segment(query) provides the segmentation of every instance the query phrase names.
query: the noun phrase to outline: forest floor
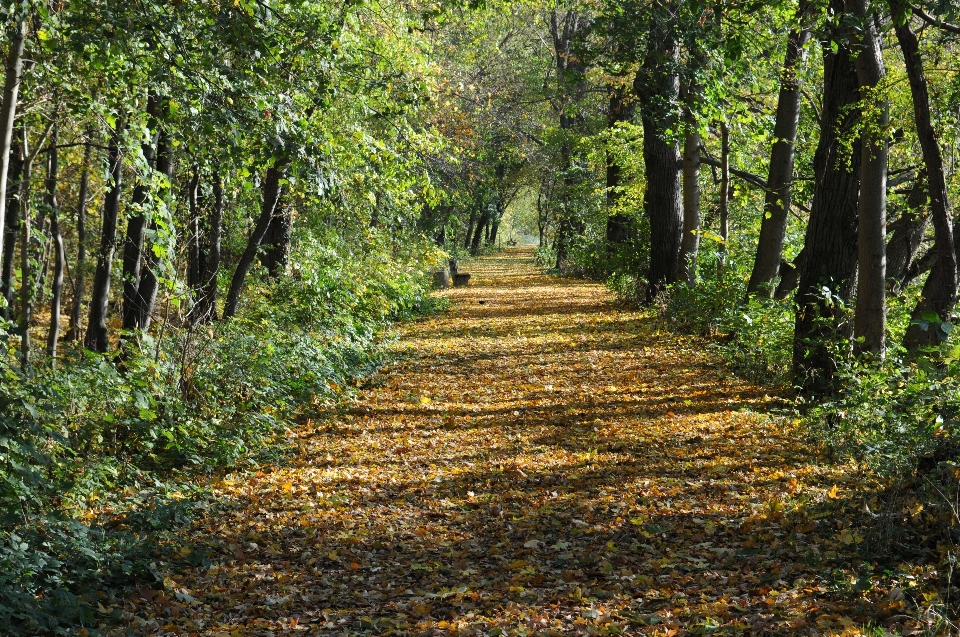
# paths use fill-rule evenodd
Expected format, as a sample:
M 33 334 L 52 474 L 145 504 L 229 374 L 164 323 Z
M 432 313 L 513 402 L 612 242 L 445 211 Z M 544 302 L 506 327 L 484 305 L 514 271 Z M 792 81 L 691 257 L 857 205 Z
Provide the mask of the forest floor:
M 472 285 L 444 292 L 453 301 L 449 312 L 401 326 L 392 363 L 328 418 L 308 421 L 290 434 L 294 451 L 286 462 L 251 475 L 235 474 L 210 485 L 220 502 L 193 530 L 196 541 L 217 547 L 207 566 L 170 573 L 163 592 L 145 591 L 127 601 L 125 618 L 139 617 L 139 632 L 188 635 L 682 635 L 686 634 L 823 635 L 888 634 L 882 629 L 864 630 L 899 612 L 903 593 L 862 589 L 854 571 L 863 532 L 836 517 L 847 487 L 844 469 L 816 459 L 791 418 L 769 414 L 781 398 L 731 376 L 698 339 L 660 331 L 652 314 L 620 308 L 603 286 L 542 275 L 532 263 L 532 251 L 520 248 L 471 263 Z

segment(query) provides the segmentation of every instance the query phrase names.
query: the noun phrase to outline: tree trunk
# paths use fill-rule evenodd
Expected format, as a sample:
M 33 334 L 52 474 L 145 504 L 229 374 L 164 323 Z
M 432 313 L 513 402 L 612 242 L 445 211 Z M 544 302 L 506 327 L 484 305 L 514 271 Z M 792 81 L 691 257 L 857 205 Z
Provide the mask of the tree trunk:
M 719 210 L 719 235 L 721 240 L 718 251 L 718 278 L 722 279 L 728 247 L 729 229 L 730 172 L 729 165 L 729 129 L 726 121 L 722 121 L 720 125 L 721 131 L 721 174 Z
M 921 170 L 918 174 L 914 184 L 907 196 L 907 208 L 900 217 L 888 227 L 888 239 L 886 249 L 887 273 L 887 282 L 889 290 L 897 294 L 904 288 L 908 271 L 916 257 L 929 224 L 930 216 L 924 208 L 927 201 L 926 172 Z
M 87 141 L 84 146 L 83 164 L 82 164 L 77 203 L 77 242 L 78 248 L 73 287 L 73 299 L 70 320 L 70 328 L 65 338 L 69 341 L 75 341 L 80 339 L 81 329 L 81 320 L 84 292 L 86 257 L 86 212 L 89 175 L 89 167 L 92 150 L 92 141 L 93 131 L 88 129 L 86 133 Z
M 30 202 L 32 167 L 32 159 L 29 146 L 29 134 L 24 123 L 22 139 L 24 158 L 24 163 L 19 195 L 21 214 L 23 220 L 21 242 L 21 280 L 20 284 L 21 300 L 19 327 L 21 331 L 21 366 L 26 369 L 30 362 L 30 325 L 32 318 L 32 305 L 33 289 L 30 268 L 30 247 L 31 231 Z
M 282 187 L 280 181 L 284 178 L 287 164 L 287 159 L 279 159 L 266 171 L 263 188 L 263 196 L 260 215 L 232 278 L 224 309 L 223 318 L 228 319 L 236 315 L 244 280 L 251 267 L 274 214 L 276 206 L 281 196 Z
M 858 276 L 854 333 L 856 339 L 854 348 L 857 353 L 870 353 L 881 358 L 885 351 L 886 308 L 885 303 L 886 281 L 886 237 L 886 186 L 889 107 L 887 102 L 875 94 L 885 76 L 879 38 L 867 0 L 846 0 L 847 9 L 857 22 L 859 36 L 852 41 L 856 57 L 855 63 L 861 97 L 871 101 L 881 99 L 877 106 L 879 111 L 876 121 L 870 121 L 862 136 L 862 153 L 859 203 L 858 208 Z
M 650 223 L 650 265 L 645 300 L 649 304 L 671 283 L 676 280 L 682 231 L 681 158 L 678 144 L 667 138 L 669 130 L 676 130 L 676 104 L 679 94 L 679 78 L 677 72 L 679 47 L 673 25 L 669 21 L 650 18 L 648 44 L 643 64 L 635 80 L 636 91 L 641 100 L 641 110 L 643 130 L 643 152 L 646 178 L 645 207 Z
M 486 227 L 489 221 L 489 210 L 485 207 L 483 209 L 471 242 L 471 253 L 475 255 L 479 253 L 482 241 Z
M 816 186 L 803 250 L 805 257 L 800 267 L 799 284 L 795 299 L 796 316 L 793 355 L 795 382 L 806 393 L 819 394 L 831 391 L 837 361 L 829 340 L 849 336 L 850 328 L 842 305 L 849 301 L 855 285 L 857 269 L 857 212 L 859 193 L 860 153 L 852 153 L 849 168 L 838 159 L 842 150 L 839 138 L 856 125 L 860 115 L 855 106 L 859 100 L 857 76 L 845 42 L 846 34 L 841 31 L 833 38 L 838 52 L 833 52 L 830 40 L 823 42 L 824 86 L 819 140 L 814 160 Z M 832 0 L 831 7 L 837 14 L 843 9 L 840 0 Z M 823 294 L 824 287 L 829 291 L 829 297 Z
M 606 201 L 608 216 L 606 227 L 606 240 L 612 243 L 622 243 L 628 241 L 632 238 L 633 231 L 631 217 L 617 210 L 617 203 L 621 197 L 622 179 L 622 168 L 609 150 L 606 155 Z M 629 121 L 632 117 L 635 110 L 635 102 L 626 95 L 626 91 L 619 86 L 611 90 L 607 116 L 608 129 L 614 129 L 618 123 Z
M 187 285 L 196 295 L 200 289 L 201 285 L 201 250 L 200 245 L 201 239 L 200 234 L 201 198 L 200 168 L 195 166 L 193 176 L 188 186 L 188 213 L 187 236 Z
M 108 322 L 109 314 L 109 295 L 110 291 L 112 263 L 117 243 L 117 226 L 122 183 L 121 138 L 123 131 L 122 119 L 118 118 L 115 129 L 111 135 L 108 150 L 108 159 L 110 178 L 105 195 L 102 218 L 100 242 L 98 253 L 87 328 L 84 340 L 85 348 L 105 354 L 109 346 Z
M 196 322 L 205 323 L 216 319 L 217 282 L 221 256 L 221 238 L 222 218 L 224 207 L 224 196 L 220 174 L 215 170 L 212 175 L 212 185 L 214 200 L 209 220 L 208 237 L 208 246 L 204 285 L 197 303 Z
M 151 245 L 144 248 L 145 262 L 142 266 L 139 285 L 137 290 L 136 321 L 137 328 L 143 332 L 149 330 L 156 301 L 159 285 L 156 275 L 156 270 L 159 265 L 159 257 Z M 158 135 L 155 170 L 166 177 L 166 183 L 171 185 L 173 174 L 173 163 L 171 137 L 169 133 L 165 128 L 161 127 Z M 169 185 L 158 193 L 158 200 L 166 202 L 169 198 Z M 156 228 L 155 221 L 150 227 Z
M 59 205 L 57 193 L 59 183 L 58 140 L 58 133 L 55 126 L 51 134 L 46 187 L 51 226 L 51 236 L 54 253 L 54 271 L 51 288 L 50 325 L 47 341 L 47 353 L 51 360 L 51 366 L 56 368 L 56 362 L 60 325 L 61 301 L 64 275 L 65 261 L 64 243 L 60 228 L 59 217 Z
M 148 140 L 140 146 L 147 165 L 147 173 L 138 180 L 134 187 L 123 248 L 122 276 L 123 286 L 122 328 L 129 331 L 137 329 L 138 317 L 138 289 L 145 255 L 143 248 L 147 219 L 144 208 L 149 197 L 151 175 L 155 162 L 155 150 L 153 140 L 153 131 L 157 129 L 157 113 L 160 99 L 152 90 L 148 96 L 146 112 L 148 119 Z
M 771 152 L 763 215 L 755 260 L 747 290 L 748 294 L 762 294 L 769 296 L 774 290 L 774 283 L 779 273 L 791 199 L 797 131 L 800 117 L 801 97 L 797 66 L 805 56 L 805 45 L 810 36 L 810 30 L 800 28 L 792 30 L 788 36 L 787 47 L 782 70 L 780 89 L 774 129 L 774 142 Z M 801 1 L 797 17 L 804 21 L 806 2 Z
M 16 242 L 20 224 L 20 191 L 23 168 L 22 126 L 20 127 L 11 147 L 9 186 L 7 190 L 7 214 L 4 231 L 6 238 L 3 244 L 2 271 L 0 275 L 0 284 L 5 302 L 2 313 L 3 319 L 9 319 L 14 315 L 13 308 L 13 271 L 14 267 Z
M 685 282 L 692 287 L 696 285 L 696 266 L 700 237 L 700 199 L 701 195 L 699 182 L 700 150 L 701 140 L 697 127 L 697 123 L 692 111 L 692 105 L 688 102 L 685 117 L 687 130 L 684 143 L 682 184 L 683 194 L 683 225 L 677 275 L 677 279 Z
M 908 349 L 915 349 L 921 346 L 938 344 L 940 340 L 937 329 L 922 330 L 918 323 L 927 313 L 936 313 L 940 322 L 949 322 L 957 299 L 958 284 L 957 275 L 957 259 L 942 156 L 937 132 L 932 123 L 928 89 L 917 37 L 909 27 L 909 17 L 907 22 L 895 27 L 910 85 L 917 132 L 925 164 L 931 215 L 934 227 L 936 260 L 923 288 L 922 296 L 912 314 L 913 322 L 908 328 L 904 338 L 904 343 Z M 891 7 L 895 12 L 903 10 L 902 0 L 891 0 Z
M 477 220 L 476 209 L 471 209 L 469 221 L 463 244 L 463 248 L 466 249 L 470 248 L 473 234 L 475 226 Z
M 27 26 L 27 20 L 21 20 L 15 28 L 9 29 L 7 33 L 10 43 L 6 58 L 3 91 L 0 97 L 0 228 L 5 228 L 6 209 L 8 196 L 8 178 L 10 163 L 10 152 L 12 143 L 17 103 L 23 65 L 23 57 Z M 0 233 L 0 253 L 6 254 L 3 250 L 4 236 Z
M 289 257 L 292 234 L 292 214 L 285 197 L 282 194 L 264 240 L 264 244 L 260 256 L 260 262 L 267 270 L 270 277 L 275 278 L 285 273 Z

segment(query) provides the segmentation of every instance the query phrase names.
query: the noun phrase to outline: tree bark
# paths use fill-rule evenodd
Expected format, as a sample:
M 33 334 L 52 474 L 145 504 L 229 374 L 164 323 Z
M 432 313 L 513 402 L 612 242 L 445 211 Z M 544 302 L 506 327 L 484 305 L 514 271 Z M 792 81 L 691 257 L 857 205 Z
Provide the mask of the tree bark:
M 264 245 L 260 255 L 261 264 L 266 268 L 270 277 L 275 278 L 283 274 L 286 270 L 289 257 L 292 234 L 292 214 L 285 197 L 282 194 L 264 240 Z
M 8 30 L 9 47 L 7 52 L 2 96 L 0 96 L 0 228 L 5 228 L 6 209 L 8 196 L 8 178 L 10 163 L 10 152 L 13 136 L 17 103 L 23 65 L 23 56 L 28 22 L 24 19 L 19 21 L 16 27 Z M 3 248 L 4 236 L 0 233 L 0 253 L 4 253 Z
M 876 92 L 885 74 L 879 38 L 867 0 L 846 0 L 846 7 L 858 23 L 857 36 L 853 40 L 856 67 L 861 97 L 873 103 L 870 110 L 879 109 L 876 120 L 871 119 L 862 136 L 862 153 L 860 187 L 858 207 L 858 276 L 854 332 L 855 340 L 854 350 L 858 353 L 869 353 L 882 358 L 885 351 L 886 308 L 885 303 L 886 281 L 886 188 L 889 104 Z
M 814 159 L 815 189 L 804 245 L 805 258 L 800 266 L 799 283 L 795 299 L 796 312 L 793 357 L 795 383 L 807 394 L 821 394 L 831 391 L 837 366 L 835 352 L 829 345 L 832 339 L 849 337 L 850 328 L 842 305 L 848 302 L 855 286 L 857 269 L 857 211 L 860 186 L 859 177 L 861 154 L 853 152 L 848 166 L 841 159 L 840 137 L 848 133 L 860 118 L 855 106 L 859 100 L 857 75 L 845 42 L 846 34 L 840 31 L 833 39 L 838 51 L 833 52 L 829 39 L 822 43 L 824 73 L 823 100 L 819 140 Z M 836 14 L 842 11 L 842 1 L 832 0 L 831 7 Z
M 122 118 L 118 118 L 108 146 L 108 162 L 110 178 L 105 195 L 102 218 L 100 242 L 97 257 L 97 263 L 90 305 L 88 324 L 84 340 L 85 348 L 96 352 L 105 353 L 109 347 L 108 318 L 112 263 L 117 244 L 117 226 L 122 183 L 121 137 L 123 133 L 123 125 Z
M 84 154 L 78 193 L 77 208 L 77 244 L 78 248 L 74 279 L 72 308 L 70 318 L 70 327 L 66 336 L 67 341 L 79 340 L 81 332 L 81 319 L 85 284 L 86 248 L 86 212 L 89 175 L 89 167 L 93 145 L 92 141 L 93 131 L 88 129 L 86 133 L 87 141 L 84 146 Z
M 887 284 L 891 292 L 898 293 L 905 287 L 907 274 L 916 257 L 928 226 L 930 217 L 923 207 L 927 202 L 926 179 L 926 171 L 920 171 L 907 197 L 905 210 L 901 216 L 888 227 L 888 239 L 886 249 L 887 273 Z
M 622 178 L 622 168 L 609 150 L 606 155 L 606 201 L 608 216 L 606 227 L 606 240 L 612 243 L 621 243 L 629 241 L 632 237 L 633 230 L 631 217 L 617 210 L 617 204 L 622 194 L 619 190 L 623 187 Z M 607 115 L 607 121 L 608 129 L 614 129 L 619 123 L 629 121 L 633 116 L 635 109 L 635 103 L 621 86 L 611 89 Z
M 677 275 L 677 279 L 685 282 L 691 287 L 695 286 L 697 274 L 696 265 L 700 239 L 700 202 L 701 194 L 699 181 L 700 155 L 701 140 L 697 127 L 697 123 L 692 111 L 692 105 L 688 103 L 685 116 L 687 129 L 684 143 L 682 183 L 683 195 L 683 224 Z
M 643 130 L 643 152 L 646 178 L 645 207 L 650 223 L 650 265 L 645 300 L 649 304 L 671 283 L 676 280 L 682 231 L 681 158 L 678 144 L 668 138 L 668 131 L 676 129 L 676 104 L 679 94 L 679 78 L 677 68 L 679 53 L 679 45 L 671 22 L 651 17 L 648 32 L 648 44 L 643 63 L 635 81 L 636 92 L 641 99 L 641 111 Z
M 200 220 L 201 212 L 201 196 L 200 167 L 194 167 L 194 173 L 188 185 L 187 263 L 187 286 L 196 294 L 200 291 L 202 268 L 200 263 L 201 257 L 201 250 L 200 246 L 201 240 Z
M 150 183 L 155 162 L 154 133 L 158 126 L 157 115 L 160 99 L 152 90 L 148 96 L 146 112 L 148 119 L 149 138 L 141 146 L 141 151 L 146 161 L 146 173 L 135 183 L 131 203 L 132 213 L 128 215 L 127 231 L 123 246 L 122 278 L 123 287 L 122 328 L 129 331 L 138 328 L 138 290 L 144 258 L 143 247 L 148 220 L 144 208 L 150 193 Z
M 726 121 L 721 121 L 720 125 L 721 131 L 721 165 L 719 213 L 720 220 L 719 227 L 720 242 L 718 250 L 718 278 L 722 279 L 727 256 L 729 233 L 729 211 L 730 189 L 729 146 L 729 129 Z
M 748 294 L 763 294 L 767 296 L 773 293 L 775 280 L 779 274 L 791 197 L 797 132 L 799 123 L 801 102 L 800 83 L 797 67 L 805 55 L 804 47 L 810 36 L 810 30 L 795 27 L 788 36 L 786 52 L 782 69 L 781 82 L 774 128 L 774 142 L 771 152 L 763 215 L 755 260 L 747 290 Z M 801 1 L 797 17 L 803 21 L 806 11 L 806 2 Z
M 928 313 L 936 313 L 940 322 L 949 322 L 957 299 L 958 286 L 956 249 L 945 179 L 942 153 L 937 132 L 932 123 L 928 88 L 917 36 L 910 30 L 909 17 L 907 22 L 895 27 L 910 85 L 917 132 L 926 169 L 927 190 L 934 229 L 936 260 L 922 290 L 922 296 L 911 315 L 913 321 L 906 331 L 903 344 L 909 349 L 915 349 L 921 346 L 938 344 L 940 340 L 935 329 L 922 330 L 918 322 Z M 891 8 L 896 12 L 905 8 L 901 0 L 891 0 Z
M 212 177 L 213 203 L 209 220 L 207 261 L 204 269 L 205 279 L 200 296 L 197 302 L 197 310 L 195 320 L 201 323 L 205 323 L 216 319 L 217 281 L 221 257 L 221 246 L 222 218 L 224 207 L 224 196 L 221 178 L 219 172 L 214 170 Z
M 14 294 L 13 276 L 16 242 L 20 224 L 20 190 L 24 164 L 22 138 L 23 128 L 20 127 L 11 147 L 9 186 L 7 190 L 7 214 L 4 231 L 6 237 L 3 247 L 2 274 L 0 274 L 0 282 L 5 303 L 2 313 L 3 319 L 10 319 L 14 314 L 12 306 Z
M 51 360 L 51 366 L 55 368 L 56 363 L 60 324 L 61 303 L 65 263 L 65 254 L 63 238 L 60 228 L 59 215 L 59 202 L 57 196 L 59 181 L 58 132 L 55 126 L 51 134 L 46 185 L 46 203 L 49 209 L 51 236 L 54 253 L 54 270 L 51 289 L 50 318 L 50 324 L 47 341 L 47 354 Z
M 265 175 L 260 216 L 248 240 L 246 248 L 233 275 L 224 310 L 223 319 L 229 319 L 236 315 L 244 280 L 252 265 L 274 214 L 277 203 L 281 196 L 282 187 L 280 181 L 284 178 L 288 160 L 283 158 L 278 160 L 268 168 Z

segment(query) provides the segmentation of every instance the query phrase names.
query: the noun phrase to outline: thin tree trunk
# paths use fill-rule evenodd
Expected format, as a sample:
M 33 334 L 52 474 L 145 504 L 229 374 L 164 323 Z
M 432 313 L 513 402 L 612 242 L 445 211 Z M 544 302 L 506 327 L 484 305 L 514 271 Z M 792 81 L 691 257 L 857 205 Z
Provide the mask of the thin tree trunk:
M 679 77 L 677 73 L 679 46 L 673 25 L 669 20 L 650 18 L 648 44 L 644 61 L 635 81 L 636 92 L 640 96 L 643 131 L 643 150 L 646 178 L 645 207 L 650 223 L 650 262 L 645 301 L 650 304 L 677 276 L 682 230 L 681 157 L 677 143 L 667 139 L 668 131 L 677 127 L 675 105 L 679 95 Z
M 284 178 L 287 160 L 278 160 L 275 164 L 267 169 L 264 182 L 261 213 L 250 237 L 232 278 L 230 287 L 226 301 L 223 316 L 224 321 L 236 315 L 244 280 L 251 267 L 274 214 L 277 203 L 281 195 L 282 188 L 279 181 Z
M 475 225 L 477 220 L 476 209 L 471 208 L 470 216 L 468 225 L 463 244 L 463 247 L 466 249 L 470 248 Z
M 608 216 L 606 227 L 606 240 L 612 243 L 622 243 L 631 239 L 632 229 L 631 217 L 617 210 L 617 204 L 622 194 L 620 190 L 622 186 L 622 167 L 615 158 L 613 153 L 608 150 L 606 156 L 606 201 Z M 607 114 L 607 122 L 608 130 L 614 129 L 619 123 L 629 121 L 632 117 L 635 110 L 635 103 L 626 93 L 622 87 L 616 87 L 611 90 Z
M 685 282 L 692 287 L 696 284 L 696 265 L 700 236 L 700 202 L 701 194 L 699 181 L 700 151 L 701 140 L 697 127 L 697 123 L 689 103 L 688 102 L 685 117 L 687 128 L 684 145 L 682 182 L 683 194 L 683 226 L 678 264 L 677 279 Z
M 726 121 L 722 121 L 720 125 L 721 131 L 721 175 L 719 209 L 720 224 L 719 229 L 720 242 L 718 252 L 718 278 L 722 278 L 727 256 L 729 232 L 730 171 L 729 166 L 729 129 Z
M 9 319 L 14 315 L 13 306 L 14 291 L 13 278 L 14 262 L 16 258 L 16 241 L 20 224 L 20 191 L 24 162 L 22 140 L 23 128 L 19 126 L 17 135 L 10 150 L 11 156 L 10 161 L 11 171 L 9 177 L 10 184 L 7 193 L 7 214 L 4 231 L 6 238 L 3 244 L 2 273 L 0 276 L 2 288 L 2 292 L 5 302 L 2 312 L 3 319 Z
M 847 9 L 857 21 L 859 38 L 854 39 L 855 63 L 861 97 L 871 101 L 879 99 L 877 119 L 865 127 L 862 137 L 862 154 L 860 188 L 858 211 L 858 276 L 854 332 L 855 340 L 854 348 L 857 353 L 869 353 L 882 357 L 885 351 L 886 308 L 885 303 L 886 281 L 885 261 L 886 243 L 886 187 L 889 104 L 876 92 L 885 74 L 879 39 L 867 0 L 846 0 Z
M 59 183 L 58 132 L 56 126 L 51 133 L 46 187 L 47 191 L 47 205 L 49 209 L 51 224 L 51 236 L 54 252 L 54 271 L 51 288 L 50 325 L 47 341 L 47 353 L 51 360 L 51 366 L 55 368 L 60 325 L 61 300 L 64 276 L 65 260 L 64 244 L 59 221 L 59 204 L 57 193 Z
M 479 253 L 482 241 L 486 227 L 489 221 L 489 213 L 487 208 L 485 207 L 482 212 L 473 236 L 471 243 L 471 253 L 475 255 Z
M 292 235 L 292 216 L 290 208 L 285 198 L 282 194 L 268 230 L 260 258 L 261 263 L 267 270 L 270 277 L 275 278 L 285 272 L 289 257 L 290 246 Z
M 886 249 L 887 273 L 887 284 L 891 292 L 898 293 L 904 288 L 908 270 L 914 262 L 929 224 L 930 216 L 924 208 L 927 202 L 926 179 L 926 170 L 920 170 L 906 199 L 906 209 L 898 219 L 889 225 L 887 234 L 888 238 Z
M 779 274 L 790 206 L 797 132 L 799 123 L 801 102 L 800 83 L 797 66 L 805 57 L 805 46 L 811 32 L 803 28 L 792 30 L 788 36 L 787 47 L 782 70 L 780 90 L 774 128 L 774 142 L 771 152 L 763 215 L 755 260 L 747 290 L 748 294 L 763 294 L 767 296 L 773 293 L 775 280 Z M 797 17 L 804 21 L 807 2 L 801 1 Z
M 187 239 L 187 285 L 196 294 L 201 285 L 200 246 L 200 227 L 199 222 L 201 213 L 200 208 L 200 191 L 201 187 L 200 180 L 200 168 L 195 166 L 193 175 L 188 187 L 188 216 Z
M 74 279 L 73 301 L 70 318 L 70 328 L 65 338 L 69 341 L 75 341 L 80 339 L 81 331 L 81 321 L 85 283 L 86 249 L 86 212 L 89 175 L 89 167 L 92 150 L 93 129 L 88 129 L 86 133 L 87 142 L 84 147 L 84 153 L 79 186 L 77 205 L 77 240 L 78 248 Z
M 113 257 L 117 246 L 117 230 L 119 206 L 122 184 L 122 165 L 120 143 L 124 125 L 122 118 L 118 118 L 108 146 L 108 162 L 110 178 L 105 195 L 102 218 L 100 242 L 97 258 L 97 263 L 90 305 L 88 324 L 84 340 L 85 348 L 105 354 L 109 346 L 108 320 L 109 316 L 109 298 Z
M 909 17 L 907 22 L 895 27 L 910 85 L 917 132 L 924 160 L 931 215 L 934 227 L 936 260 L 922 290 L 922 296 L 912 314 L 913 323 L 908 327 L 903 343 L 910 349 L 939 343 L 938 331 L 934 329 L 921 330 L 919 322 L 928 313 L 936 313 L 940 321 L 949 322 L 956 302 L 958 289 L 956 248 L 948 199 L 942 155 L 937 132 L 932 123 L 929 95 L 918 39 L 910 28 Z M 891 0 L 891 7 L 896 13 L 904 8 L 901 0 Z
M 216 319 L 217 282 L 221 256 L 221 238 L 222 218 L 224 207 L 224 196 L 221 178 L 219 172 L 214 170 L 212 177 L 212 187 L 214 199 L 209 221 L 208 249 L 204 283 L 198 303 L 197 321 L 203 323 Z
M 840 137 L 848 135 L 860 117 L 855 107 L 859 99 L 857 76 L 846 44 L 847 34 L 842 30 L 832 36 L 838 51 L 833 51 L 829 39 L 822 44 L 824 72 L 823 101 L 819 140 L 814 159 L 815 191 L 803 250 L 805 258 L 800 266 L 799 284 L 795 299 L 796 313 L 793 358 L 795 383 L 808 393 L 819 394 L 831 391 L 837 366 L 834 349 L 829 346 L 830 340 L 849 337 L 850 329 L 842 305 L 848 302 L 855 286 L 857 269 L 857 211 L 860 185 L 859 178 L 861 155 L 853 152 L 849 167 L 838 159 L 842 151 Z M 838 14 L 842 11 L 842 0 L 831 0 L 831 9 Z
M 27 20 L 20 21 L 16 27 L 8 30 L 7 35 L 10 42 L 6 58 L 3 91 L 0 97 L 0 228 L 4 228 L 8 193 L 8 176 L 10 164 L 10 152 L 15 124 L 16 109 L 23 65 L 23 56 L 27 30 Z M 0 234 L 0 253 L 3 253 L 3 234 Z

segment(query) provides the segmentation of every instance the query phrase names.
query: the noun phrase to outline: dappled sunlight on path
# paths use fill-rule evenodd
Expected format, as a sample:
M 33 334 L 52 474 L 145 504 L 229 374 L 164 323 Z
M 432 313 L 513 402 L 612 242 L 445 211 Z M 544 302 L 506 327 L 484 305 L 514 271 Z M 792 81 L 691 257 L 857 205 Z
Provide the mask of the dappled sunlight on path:
M 211 567 L 179 574 L 170 585 L 195 601 L 174 600 L 156 632 L 213 635 L 372 635 L 781 634 L 840 634 L 861 622 L 870 609 L 832 606 L 816 573 L 824 545 L 814 533 L 816 522 L 793 522 L 784 514 L 793 493 L 822 481 L 822 471 L 801 450 L 791 424 L 763 414 L 775 400 L 763 390 L 734 379 L 704 351 L 700 341 L 657 332 L 655 321 L 645 313 L 620 309 L 602 286 L 540 275 L 527 250 L 517 249 L 463 267 L 473 273 L 472 286 L 447 291 L 453 303 L 449 313 L 403 326 L 395 361 L 327 422 L 308 423 L 294 433 L 299 454 L 271 471 L 217 485 L 225 504 L 205 521 L 219 547 Z

